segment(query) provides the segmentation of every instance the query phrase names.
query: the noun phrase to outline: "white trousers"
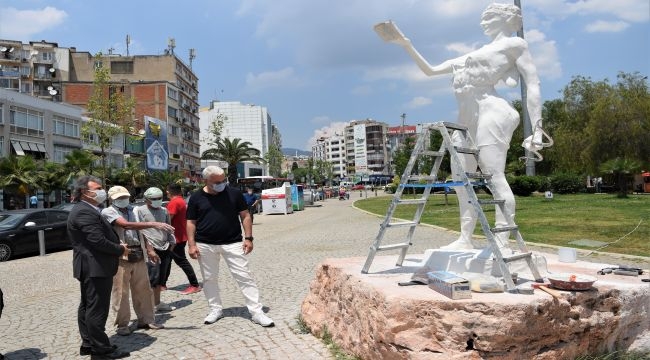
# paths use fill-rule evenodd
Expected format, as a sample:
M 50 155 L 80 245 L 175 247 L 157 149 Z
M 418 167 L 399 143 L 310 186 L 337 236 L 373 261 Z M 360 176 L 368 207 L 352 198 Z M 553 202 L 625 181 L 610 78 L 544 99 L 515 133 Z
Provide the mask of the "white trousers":
M 210 311 L 223 309 L 218 282 L 218 276 L 219 270 L 220 258 L 222 256 L 231 274 L 238 285 L 245 299 L 245 302 L 249 312 L 253 315 L 262 312 L 262 305 L 259 300 L 259 291 L 257 286 L 248 267 L 248 259 L 243 253 L 242 243 L 238 242 L 233 244 L 223 245 L 213 245 L 202 243 L 196 243 L 200 253 L 199 262 L 203 279 L 203 290 L 209 305 Z

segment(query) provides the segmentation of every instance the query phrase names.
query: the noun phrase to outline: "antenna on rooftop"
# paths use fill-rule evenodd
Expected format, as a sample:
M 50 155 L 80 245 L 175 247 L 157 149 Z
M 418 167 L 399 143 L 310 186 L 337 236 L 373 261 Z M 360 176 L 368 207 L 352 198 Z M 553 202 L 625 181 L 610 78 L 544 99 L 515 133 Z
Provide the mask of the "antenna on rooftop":
M 170 54 L 174 54 L 174 48 L 176 47 L 175 40 L 175 39 L 170 37 L 169 39 L 168 37 L 168 50 Z
M 129 34 L 127 34 L 126 37 L 126 55 L 129 56 L 129 47 L 131 40 L 131 38 Z
M 189 66 L 191 70 L 192 68 L 193 59 L 197 58 L 196 57 L 196 50 L 194 48 L 190 48 L 189 51 Z

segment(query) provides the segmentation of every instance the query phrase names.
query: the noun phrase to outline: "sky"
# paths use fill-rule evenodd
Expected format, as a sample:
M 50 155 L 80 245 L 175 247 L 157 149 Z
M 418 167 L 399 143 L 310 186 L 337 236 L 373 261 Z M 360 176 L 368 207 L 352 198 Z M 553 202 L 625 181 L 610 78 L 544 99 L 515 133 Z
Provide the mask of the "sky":
M 375 24 L 388 20 L 394 21 L 424 57 L 433 65 L 458 56 L 489 42 L 479 25 L 482 12 L 491 1 L 477 0 L 233 0 L 226 1 L 196 0 L 183 2 L 166 0 L 97 1 L 93 0 L 0 0 L 0 39 L 28 42 L 44 40 L 81 51 L 126 54 L 126 35 L 130 35 L 129 55 L 161 55 L 167 47 L 169 37 L 175 39 L 175 53 L 189 65 L 189 48 L 197 50 L 191 66 L 199 79 L 199 103 L 203 108 L 213 100 L 234 101 L 266 107 L 282 136 L 283 147 L 310 150 L 316 138 L 334 134 L 352 120 L 374 119 L 395 126 L 401 125 L 403 113 L 405 125 L 456 120 L 457 111 L 449 74 L 429 78 L 423 74 L 402 48 L 382 41 L 372 29 Z M 538 71 L 544 100 L 561 99 L 561 91 L 575 75 L 614 82 L 619 72 L 650 74 L 650 0 L 521 0 L 525 36 Z M 520 99 L 520 89 L 500 86 L 496 89 L 509 100 Z

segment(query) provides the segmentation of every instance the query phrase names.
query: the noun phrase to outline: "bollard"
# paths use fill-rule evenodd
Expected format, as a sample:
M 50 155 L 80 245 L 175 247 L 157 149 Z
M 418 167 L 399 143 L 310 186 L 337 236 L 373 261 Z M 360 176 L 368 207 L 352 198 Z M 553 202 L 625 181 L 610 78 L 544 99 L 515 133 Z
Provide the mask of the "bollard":
M 45 247 L 44 230 L 39 230 L 38 233 L 39 246 L 40 256 L 45 256 Z

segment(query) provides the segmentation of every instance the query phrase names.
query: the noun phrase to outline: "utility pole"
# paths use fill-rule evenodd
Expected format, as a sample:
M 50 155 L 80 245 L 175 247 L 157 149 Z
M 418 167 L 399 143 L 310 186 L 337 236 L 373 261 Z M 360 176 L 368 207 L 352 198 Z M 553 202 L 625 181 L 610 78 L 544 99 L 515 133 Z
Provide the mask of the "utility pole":
M 527 88 L 525 82 L 520 78 L 521 93 L 522 111 L 522 116 L 524 135 L 524 140 L 533 134 L 531 123 L 528 112 L 527 105 Z M 533 155 L 529 150 L 525 150 L 526 171 L 526 175 L 531 176 L 535 176 L 535 162 L 533 159 Z M 523 39 L 524 38 L 523 23 L 523 12 L 521 9 L 521 4 L 520 0 L 514 0 L 514 5 L 520 9 L 522 20 L 522 26 L 517 32 L 517 36 Z
M 406 114 L 404 113 L 402 113 L 400 117 L 401 117 L 402 123 L 400 131 L 400 145 L 402 145 L 404 141 L 405 132 L 404 131 L 405 122 Z

